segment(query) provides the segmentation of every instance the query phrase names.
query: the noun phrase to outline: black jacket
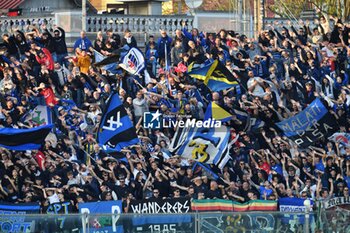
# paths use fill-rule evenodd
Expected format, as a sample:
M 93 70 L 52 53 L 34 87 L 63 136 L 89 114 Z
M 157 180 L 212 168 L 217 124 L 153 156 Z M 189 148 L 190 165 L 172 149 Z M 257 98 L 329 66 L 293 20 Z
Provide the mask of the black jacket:
M 65 31 L 60 27 L 56 28 L 60 31 L 61 35 L 57 37 L 53 37 L 53 42 L 56 52 L 57 55 L 62 55 L 67 54 L 67 47 L 65 39 Z

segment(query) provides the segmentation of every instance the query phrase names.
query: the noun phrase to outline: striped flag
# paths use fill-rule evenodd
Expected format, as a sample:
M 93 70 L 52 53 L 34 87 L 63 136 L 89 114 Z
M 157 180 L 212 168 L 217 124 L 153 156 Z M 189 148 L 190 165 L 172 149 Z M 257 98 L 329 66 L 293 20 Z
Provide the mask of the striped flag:
M 20 151 L 33 150 L 39 149 L 42 145 L 46 137 L 50 132 L 54 125 L 45 125 L 37 127 L 28 129 L 3 128 L 0 129 L 0 146 L 6 148 L 10 150 L 16 150 Z
M 277 201 L 267 200 L 254 200 L 244 203 L 242 203 L 234 202 L 234 211 L 236 212 L 255 211 L 276 211 L 277 209 Z
M 235 212 L 258 211 L 276 211 L 277 209 L 277 201 L 263 200 L 254 200 L 244 203 L 240 203 L 229 200 L 219 199 L 207 199 L 203 200 L 193 200 L 192 203 L 192 210 L 201 212 L 202 211 L 222 211 Z
M 196 200 L 195 198 L 192 202 L 191 207 L 192 211 L 200 211 L 198 212 L 205 211 L 224 211 L 231 212 L 234 210 L 233 207 L 233 202 L 230 200 L 218 199 L 214 199 Z

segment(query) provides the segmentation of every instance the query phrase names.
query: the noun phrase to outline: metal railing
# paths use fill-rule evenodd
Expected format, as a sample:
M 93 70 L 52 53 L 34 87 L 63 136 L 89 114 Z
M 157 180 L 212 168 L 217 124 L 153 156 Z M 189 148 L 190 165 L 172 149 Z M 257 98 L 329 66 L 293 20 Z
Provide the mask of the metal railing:
M 0 232 L 43 232 L 47 233 L 70 232 L 79 232 L 83 233 L 100 232 L 141 232 L 145 233 L 168 232 L 186 233 L 213 232 L 286 232 L 287 229 L 293 232 L 315 232 L 316 228 L 315 218 L 313 212 L 308 216 L 304 213 L 259 212 L 199 212 L 195 213 L 169 214 L 128 214 L 124 213 L 112 214 L 73 214 L 17 215 L 0 215 Z

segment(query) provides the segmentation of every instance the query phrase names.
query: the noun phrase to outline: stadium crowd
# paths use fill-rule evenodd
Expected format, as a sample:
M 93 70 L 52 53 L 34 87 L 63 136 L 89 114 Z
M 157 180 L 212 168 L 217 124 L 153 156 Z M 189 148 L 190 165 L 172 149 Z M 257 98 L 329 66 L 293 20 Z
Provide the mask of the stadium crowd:
M 33 128 L 37 123 L 27 115 L 38 105 L 46 105 L 52 110 L 55 127 L 40 150 L 12 151 L 0 147 L 0 200 L 13 203 L 40 202 L 43 207 L 56 202 L 71 201 L 76 208 L 78 203 L 102 200 L 123 200 L 126 212 L 131 199 L 191 197 L 199 199 L 212 198 L 228 199 L 243 202 L 260 199 L 267 200 L 277 200 L 282 197 L 301 197 L 321 200 L 336 196 L 349 196 L 350 180 L 350 148 L 324 138 L 306 149 L 299 148 L 277 129 L 275 124 L 299 113 L 317 98 L 321 99 L 336 119 L 341 132 L 348 132 L 350 125 L 350 87 L 349 83 L 350 67 L 350 25 L 322 14 L 312 28 L 308 22 L 300 22 L 299 28 L 292 25 L 268 25 L 266 30 L 260 32 L 257 39 L 248 38 L 244 35 L 222 29 L 216 33 L 204 33 L 194 29 L 187 31 L 185 23 L 182 30 L 176 30 L 174 38 L 164 30 L 158 35 L 150 36 L 143 52 L 151 79 L 147 84 L 142 76 L 137 83 L 132 76 L 122 69 L 114 75 L 100 67 L 94 65 L 94 49 L 106 57 L 116 55 L 126 45 L 130 48 L 139 46 L 131 32 L 127 29 L 122 36 L 110 31 L 98 32 L 95 40 L 90 41 L 84 31 L 74 45 L 74 56 L 68 55 L 64 29 L 57 26 L 51 32 L 43 25 L 39 28 L 31 26 L 26 33 L 16 30 L 11 34 L 2 35 L 0 66 L 0 92 L 1 102 L 0 123 L 3 128 Z M 174 135 L 174 129 L 154 130 L 142 128 L 143 113 L 158 110 L 162 113 L 185 114 L 201 120 L 211 100 L 233 115 L 231 120 L 225 124 L 230 128 L 232 139 L 239 135 L 238 140 L 230 150 L 231 159 L 222 170 L 215 166 L 210 167 L 220 177 L 216 180 L 193 168 L 194 162 L 169 153 L 168 147 Z M 97 142 L 96 135 L 108 98 L 114 91 L 118 92 L 125 108 L 137 131 L 142 143 L 125 149 L 116 156 L 105 152 Z M 219 92 L 213 92 L 199 80 L 189 76 L 187 70 L 190 63 L 201 64 L 217 59 L 231 71 L 241 85 Z M 243 111 L 258 121 L 247 130 L 245 123 L 234 114 L 234 108 Z M 192 89 L 200 92 L 202 101 L 189 95 Z

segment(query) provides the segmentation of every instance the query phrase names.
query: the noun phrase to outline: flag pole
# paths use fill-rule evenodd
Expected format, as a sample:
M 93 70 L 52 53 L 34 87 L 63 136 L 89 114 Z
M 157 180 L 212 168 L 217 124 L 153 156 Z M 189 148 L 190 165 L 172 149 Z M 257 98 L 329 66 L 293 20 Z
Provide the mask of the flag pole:
M 168 70 L 168 58 L 167 45 L 167 41 L 165 44 L 165 70 Z

